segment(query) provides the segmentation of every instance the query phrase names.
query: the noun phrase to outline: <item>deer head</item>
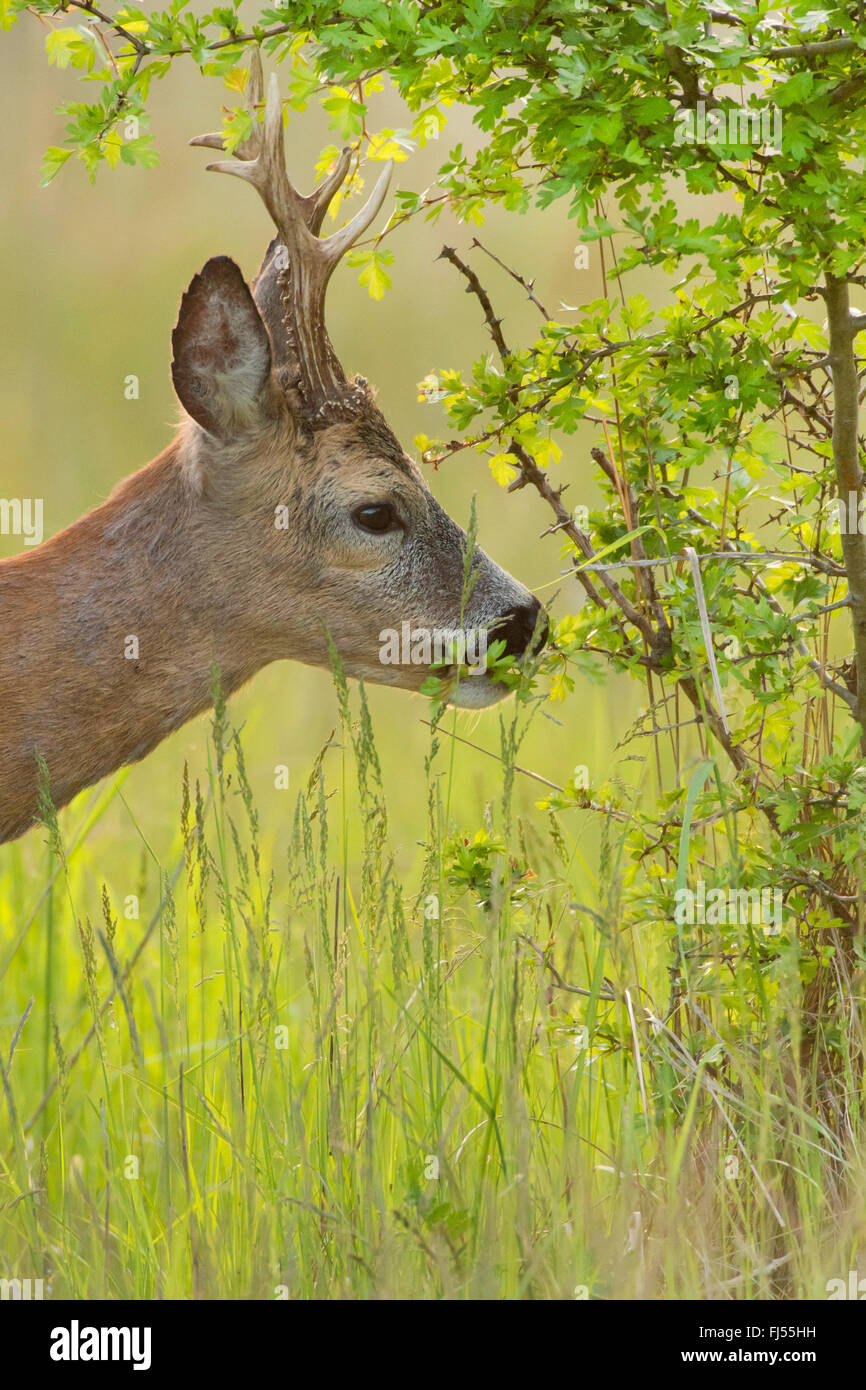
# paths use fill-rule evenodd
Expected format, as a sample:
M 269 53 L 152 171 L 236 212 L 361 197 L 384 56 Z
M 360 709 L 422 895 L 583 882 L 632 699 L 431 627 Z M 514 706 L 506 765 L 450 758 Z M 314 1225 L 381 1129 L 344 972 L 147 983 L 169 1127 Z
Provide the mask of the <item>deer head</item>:
M 328 634 L 333 640 L 350 675 L 416 690 L 430 673 L 425 662 L 383 660 L 383 633 L 409 633 L 411 649 L 426 650 L 411 634 L 466 629 L 506 641 L 506 652 L 521 657 L 546 626 L 538 600 L 478 550 L 466 585 L 466 535 L 441 508 L 388 426 L 363 378 L 347 379 L 326 333 L 324 308 L 327 285 L 338 262 L 371 225 L 385 199 L 392 167 L 386 166 L 366 205 L 341 229 L 324 239 L 319 233 L 329 205 L 348 174 L 351 151 L 344 149 L 332 173 L 306 198 L 295 191 L 286 172 L 282 106 L 275 75 L 271 76 L 264 119 L 238 147 L 236 159 L 209 164 L 208 169 L 240 177 L 256 188 L 277 230 L 251 293 L 234 263 L 224 257 L 209 262 L 186 291 L 173 338 L 173 380 L 180 400 L 194 425 L 189 443 L 204 487 L 237 494 L 238 519 L 255 533 L 249 619 L 269 646 L 267 660 L 284 655 L 318 666 L 329 663 Z M 457 683 L 455 702 L 469 707 L 491 704 L 507 691 L 477 669 Z M 247 106 L 254 116 L 262 101 L 262 69 L 256 53 L 251 68 Z M 193 139 L 194 145 L 223 149 L 221 134 Z
M 238 150 L 239 159 L 211 166 L 252 182 L 268 208 L 277 230 L 252 291 L 229 258 L 209 260 L 184 294 L 173 338 L 172 380 L 186 413 L 175 441 L 156 459 L 121 484 L 103 505 L 27 554 L 0 562 L 0 604 L 5 632 L 0 648 L 0 841 L 18 835 L 31 823 L 37 807 L 37 753 L 45 759 L 56 806 L 122 765 L 141 758 L 174 729 L 210 705 L 214 659 L 228 693 L 270 662 L 284 657 L 328 668 L 334 643 L 348 674 L 412 690 L 423 685 L 432 659 L 448 659 L 448 647 L 435 648 L 436 633 L 478 634 L 504 639 L 507 652 L 519 656 L 540 640 L 545 622 L 537 599 L 478 550 L 468 557 L 466 535 L 437 504 L 418 469 L 404 453 L 360 378 L 346 379 L 323 325 L 325 290 L 337 261 L 374 220 L 386 193 L 387 170 L 363 210 L 333 236 L 320 238 L 322 219 L 349 166 L 347 151 L 315 193 L 303 198 L 290 185 L 285 168 L 281 101 L 272 78 L 264 120 Z M 486 671 L 480 641 L 473 644 L 471 674 L 457 679 L 466 652 L 458 639 L 448 687 L 458 705 L 485 706 L 507 693 Z M 261 102 L 261 70 L 256 60 L 250 83 L 251 107 Z M 206 136 L 193 143 L 222 147 L 220 136 Z

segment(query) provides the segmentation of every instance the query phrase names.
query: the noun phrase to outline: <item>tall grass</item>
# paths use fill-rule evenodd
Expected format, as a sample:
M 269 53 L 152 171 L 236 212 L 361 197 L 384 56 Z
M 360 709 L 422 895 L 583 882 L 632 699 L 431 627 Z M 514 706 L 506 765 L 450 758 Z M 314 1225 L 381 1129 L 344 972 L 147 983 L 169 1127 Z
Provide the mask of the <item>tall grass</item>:
M 207 765 L 178 786 L 176 858 L 159 865 L 141 833 L 140 880 L 159 883 L 158 909 L 146 919 L 89 846 L 109 792 L 81 800 L 65 841 L 44 787 L 44 876 L 28 881 L 19 846 L 0 849 L 2 1144 L 0 1148 L 0 1277 L 43 1278 L 53 1298 L 690 1298 L 825 1297 L 827 1281 L 855 1268 L 863 1236 L 861 1018 L 850 1011 L 843 1114 L 818 1076 L 796 1069 L 800 977 L 782 969 L 746 1025 L 726 1026 L 723 1001 L 706 998 L 695 981 L 669 1006 L 670 933 L 654 921 L 623 924 L 624 822 L 608 816 L 594 899 L 566 815 L 517 816 L 512 799 L 523 714 L 504 707 L 500 761 L 483 825 L 463 825 L 452 772 L 463 751 L 441 709 L 432 721 L 429 757 L 416 774 L 429 828 L 408 875 L 397 856 L 364 688 L 351 692 L 336 673 L 340 726 L 313 760 L 283 837 L 284 864 L 265 850 L 241 740 L 217 687 Z

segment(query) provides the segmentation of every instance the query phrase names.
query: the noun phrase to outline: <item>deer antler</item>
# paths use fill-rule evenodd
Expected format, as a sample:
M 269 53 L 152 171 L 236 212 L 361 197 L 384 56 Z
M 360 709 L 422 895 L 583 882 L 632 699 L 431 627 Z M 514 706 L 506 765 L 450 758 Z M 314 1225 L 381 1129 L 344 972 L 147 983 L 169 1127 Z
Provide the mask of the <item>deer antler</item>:
M 366 204 L 348 223 L 326 239 L 318 235 L 328 207 L 349 170 L 351 150 L 344 148 L 332 173 L 308 196 L 301 196 L 292 186 L 286 171 L 281 99 L 275 73 L 270 76 L 263 127 L 255 123 L 250 135 L 236 149 L 237 158 L 208 164 L 207 169 L 243 178 L 257 189 L 274 223 L 287 255 L 279 280 L 287 332 L 296 357 L 299 387 L 310 422 L 317 425 L 354 415 L 368 401 L 363 384 L 347 380 L 325 329 L 324 304 L 328 282 L 338 261 L 365 232 L 381 209 L 390 181 L 392 165 L 389 161 Z M 262 99 L 263 79 L 259 53 L 253 53 L 246 106 L 252 115 Z M 190 144 L 223 150 L 225 144 L 221 133 L 195 137 Z

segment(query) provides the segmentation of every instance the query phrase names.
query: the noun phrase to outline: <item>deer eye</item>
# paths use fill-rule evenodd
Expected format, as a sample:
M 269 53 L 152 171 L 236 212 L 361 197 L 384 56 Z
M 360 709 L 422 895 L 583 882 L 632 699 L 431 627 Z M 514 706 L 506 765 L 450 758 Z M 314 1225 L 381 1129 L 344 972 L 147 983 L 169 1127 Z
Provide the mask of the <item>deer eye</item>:
M 383 503 L 379 504 L 368 504 L 356 509 L 352 517 L 360 527 L 366 531 L 379 534 L 394 528 L 399 524 L 395 513 L 390 504 Z

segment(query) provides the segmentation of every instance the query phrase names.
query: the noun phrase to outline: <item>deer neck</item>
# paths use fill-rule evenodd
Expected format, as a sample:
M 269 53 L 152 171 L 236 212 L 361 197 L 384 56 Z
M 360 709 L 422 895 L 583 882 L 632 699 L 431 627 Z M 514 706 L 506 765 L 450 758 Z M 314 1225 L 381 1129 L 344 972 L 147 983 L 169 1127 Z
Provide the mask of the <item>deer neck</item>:
M 163 737 L 211 704 L 212 663 L 216 661 L 224 690 L 236 689 L 264 663 L 251 644 L 234 644 L 224 582 L 219 584 L 220 538 L 210 535 L 195 503 L 195 477 L 185 465 L 183 434 L 159 457 L 121 485 L 107 502 L 34 551 L 0 563 L 0 841 L 18 834 L 31 822 L 37 807 L 37 752 L 47 761 L 53 802 L 60 807 L 83 788 L 149 752 Z

